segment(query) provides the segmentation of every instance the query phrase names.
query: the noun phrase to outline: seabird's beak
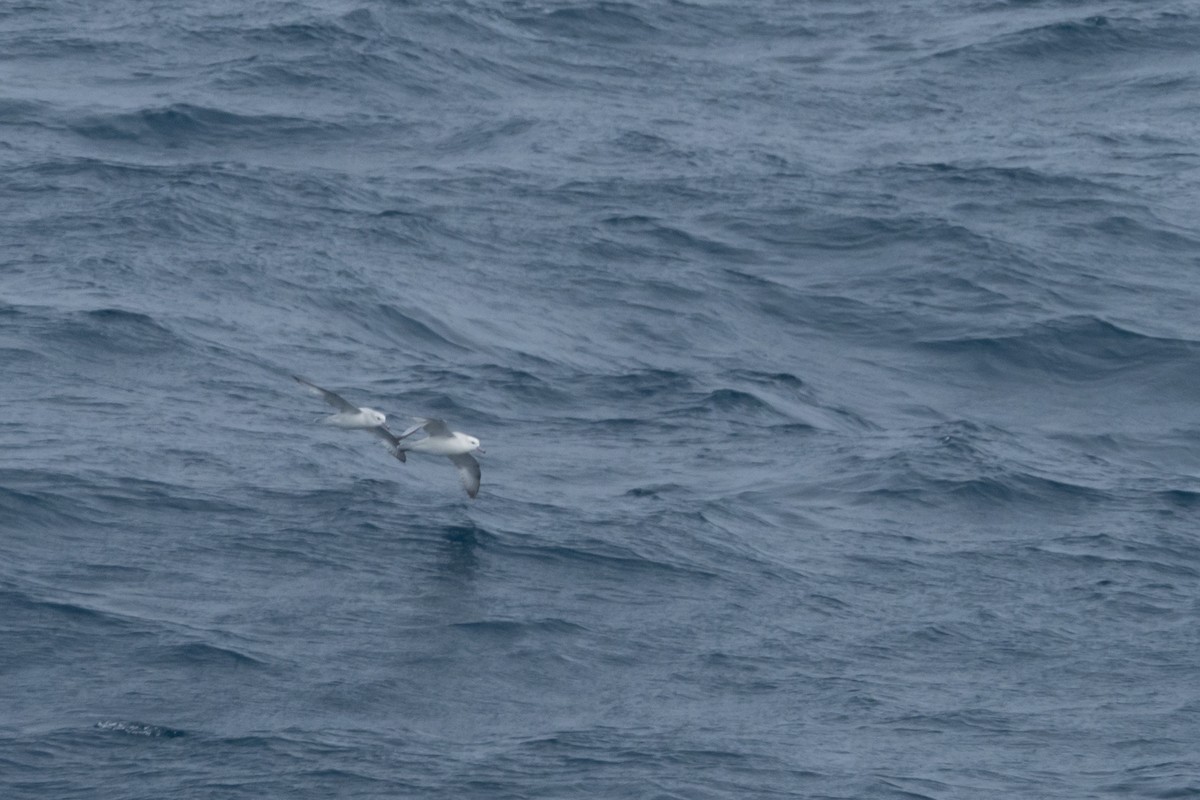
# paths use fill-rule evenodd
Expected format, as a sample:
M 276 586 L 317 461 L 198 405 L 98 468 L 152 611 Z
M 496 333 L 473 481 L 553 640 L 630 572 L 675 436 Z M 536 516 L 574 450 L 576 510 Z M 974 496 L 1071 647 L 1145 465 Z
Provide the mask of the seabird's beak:
M 486 453 L 486 451 L 481 447 L 477 447 L 474 452 L 481 453 Z

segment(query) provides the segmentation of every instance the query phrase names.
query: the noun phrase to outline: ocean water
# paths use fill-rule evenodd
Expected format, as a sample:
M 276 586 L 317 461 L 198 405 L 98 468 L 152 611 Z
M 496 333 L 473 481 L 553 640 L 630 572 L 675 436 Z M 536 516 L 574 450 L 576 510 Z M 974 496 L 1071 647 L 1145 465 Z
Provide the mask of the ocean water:
M 1198 798 L 1200 790 L 1200 235 L 1195 218 L 1200 181 L 1200 11 L 1194 3 L 1121 1 L 705 2 L 561 0 L 94 2 L 19 0 L 0 5 L 0 790 L 2 798 Z M 447 460 L 416 455 L 400 465 L 371 437 L 312 424 L 327 408 L 290 380 L 295 373 L 394 416 L 437 415 L 484 441 L 482 492 L 469 501 Z

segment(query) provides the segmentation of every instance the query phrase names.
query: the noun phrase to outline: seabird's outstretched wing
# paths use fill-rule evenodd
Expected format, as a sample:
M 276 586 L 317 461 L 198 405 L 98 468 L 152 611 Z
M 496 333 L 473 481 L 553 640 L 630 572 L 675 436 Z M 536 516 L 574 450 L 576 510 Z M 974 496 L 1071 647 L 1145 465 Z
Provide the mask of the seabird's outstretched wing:
M 297 376 L 292 375 L 295 380 L 321 396 L 325 401 L 342 412 L 355 413 L 359 412 L 360 408 L 351 404 L 339 395 L 314 384 Z
M 388 446 L 389 450 L 393 456 L 402 462 L 406 462 L 406 458 L 405 451 L 399 447 L 400 438 L 392 434 L 385 424 L 367 429 L 373 434 L 383 440 Z
M 403 439 L 423 429 L 430 437 L 444 437 L 453 435 L 444 420 L 437 418 L 413 418 L 418 422 L 399 435 L 398 439 Z
M 457 468 L 463 484 L 470 498 L 474 499 L 479 491 L 481 472 L 478 462 L 470 455 L 466 453 L 448 456 Z

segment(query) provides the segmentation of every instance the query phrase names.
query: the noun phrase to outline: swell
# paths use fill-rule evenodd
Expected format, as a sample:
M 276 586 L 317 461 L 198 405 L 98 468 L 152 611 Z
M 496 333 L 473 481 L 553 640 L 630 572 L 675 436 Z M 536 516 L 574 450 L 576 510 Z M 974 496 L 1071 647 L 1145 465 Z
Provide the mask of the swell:
M 267 661 L 227 642 L 232 637 L 222 632 L 209 632 L 139 613 L 118 611 L 99 607 L 104 601 L 98 593 L 72 593 L 60 599 L 58 590 L 5 588 L 0 583 L 0 608 L 10 622 L 9 645 L 3 659 L 7 668 L 25 670 L 39 667 L 56 670 L 76 670 L 81 663 L 94 662 L 97 670 L 114 669 L 120 671 L 150 667 L 220 670 L 237 670 L 266 667 Z
M 26 474 L 21 473 L 23 487 L 19 489 L 0 485 L 0 525 L 14 535 L 36 530 L 52 530 L 67 526 L 79 526 L 89 524 L 92 518 L 92 510 L 88 503 L 68 496 L 62 493 L 33 485 Z M 11 480 L 12 472 L 7 475 L 0 471 L 0 480 Z
M 988 509 L 1002 509 L 1018 514 L 1030 514 L 1035 508 L 1062 514 L 1100 504 L 1114 504 L 1123 496 L 1114 470 L 1082 459 L 1074 466 L 1064 459 L 1065 453 L 1032 446 L 1015 434 L 1000 427 L 960 419 L 924 428 L 875 434 L 859 440 L 852 451 L 840 455 L 832 465 L 830 478 L 819 482 L 819 493 L 833 492 L 864 508 L 880 502 L 936 509 L 946 507 L 970 509 L 973 514 Z
M 1174 369 L 1193 373 L 1200 368 L 1200 342 L 1143 334 L 1094 316 L 1073 316 L 1032 324 L 1020 332 L 1009 335 L 955 338 L 922 342 L 920 346 L 928 351 L 966 362 L 975 368 L 996 375 L 1018 376 L 1056 382 L 1094 382 L 1168 366 Z
M 154 738 L 176 738 L 188 735 L 187 731 L 160 725 L 156 725 L 133 721 L 103 720 L 95 724 L 95 728 L 100 731 L 139 737 Z
M 149 314 L 112 307 L 65 313 L 44 322 L 38 338 L 60 352 L 66 351 L 76 356 L 88 356 L 98 358 L 144 356 L 188 350 L 183 338 Z
M 62 600 L 43 599 L 27 592 L 14 589 L 0 589 L 0 604 L 8 618 L 21 620 L 25 629 L 32 631 L 42 630 L 60 633 L 71 630 L 110 634 L 147 633 L 147 627 L 138 620 L 118 614 L 97 609 L 79 603 Z
M 165 106 L 118 112 L 100 112 L 69 121 L 69 130 L 84 138 L 98 141 L 130 143 L 140 147 L 173 150 L 195 145 L 214 146 L 235 142 L 242 146 L 248 137 L 274 141 L 281 140 L 302 141 L 306 138 L 328 138 L 342 133 L 344 129 L 338 124 L 285 115 L 237 113 L 213 107 L 178 103 Z
M 556 9 L 534 15 L 515 15 L 509 18 L 529 33 L 563 40 L 590 43 L 596 45 L 626 45 L 646 41 L 660 34 L 652 22 L 644 18 L 644 12 L 633 4 L 619 3 L 584 3 L 576 7 Z
M 323 313 L 348 320 L 365 335 L 362 341 L 387 343 L 398 351 L 419 356 L 418 360 L 438 358 L 451 363 L 464 354 L 479 349 L 479 343 L 472 340 L 448 321 L 421 310 L 416 303 L 407 303 L 403 306 L 376 302 L 369 298 L 331 296 L 314 299 L 314 303 Z
M 1196 26 L 1196 19 L 1183 13 L 1144 13 L 1138 16 L 1115 16 L 1095 15 L 1082 18 L 1076 17 L 1005 33 L 977 42 L 941 51 L 935 57 L 942 59 L 959 60 L 975 66 L 1007 65 L 1007 69 L 1028 70 L 1096 63 L 1111 67 L 1114 57 L 1150 52 L 1190 52 Z
M 749 369 L 714 370 L 708 373 L 646 368 L 634 371 L 605 373 L 560 371 L 554 382 L 560 393 L 541 398 L 541 413 L 553 413 L 559 422 L 583 421 L 604 426 L 597 431 L 600 436 L 633 435 L 638 437 L 668 430 L 682 430 L 699 425 L 702 429 L 725 428 L 779 428 L 797 432 L 819 428 L 856 429 L 870 427 L 867 421 L 848 408 L 835 403 L 791 372 L 772 372 Z M 581 398 L 587 398 L 586 409 L 581 407 Z
M 223 497 L 191 485 L 139 478 L 113 473 L 111 469 L 96 471 L 76 465 L 73 471 L 63 472 L 9 468 L 0 471 L 0 478 L 6 485 L 0 487 L 0 520 L 9 523 L 9 530 L 27 536 L 33 530 L 78 531 L 93 531 L 147 515 L 155 517 L 184 513 L 238 516 L 250 510 Z M 104 446 L 115 449 L 115 444 L 109 442 Z
M 645 216 L 607 216 L 593 229 L 583 252 L 595 258 L 620 263 L 647 261 L 661 264 L 665 261 L 678 262 L 717 260 L 728 263 L 751 263 L 755 257 L 754 251 L 728 243 L 714 236 L 711 231 L 700 232 L 666 220 Z M 617 154 L 623 162 L 630 157 L 627 147 L 622 146 Z M 678 283 L 674 291 L 683 290 Z

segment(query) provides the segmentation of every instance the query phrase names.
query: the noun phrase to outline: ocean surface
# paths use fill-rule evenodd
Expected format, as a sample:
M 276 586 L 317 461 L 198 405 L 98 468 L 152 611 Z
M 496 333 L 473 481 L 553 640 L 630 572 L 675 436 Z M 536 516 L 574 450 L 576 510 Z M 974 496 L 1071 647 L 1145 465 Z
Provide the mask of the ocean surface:
M 1200 798 L 1200 6 L 1192 2 L 979 0 L 702 2 L 565 0 L 9 1 L 0 17 L 0 798 L 36 799 L 673 798 Z M 482 491 L 469 501 L 449 460 L 414 454 L 402 465 L 372 436 L 313 423 L 331 410 L 291 380 L 295 373 L 392 417 L 436 416 L 484 441 Z

